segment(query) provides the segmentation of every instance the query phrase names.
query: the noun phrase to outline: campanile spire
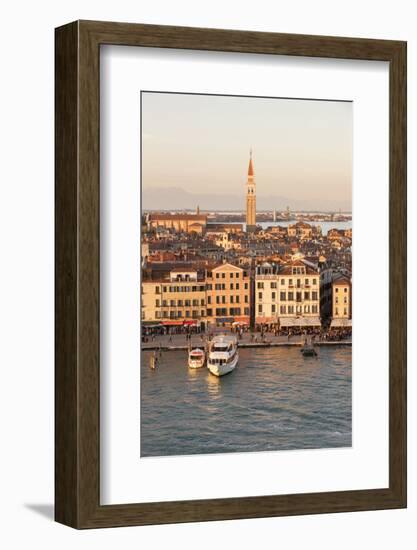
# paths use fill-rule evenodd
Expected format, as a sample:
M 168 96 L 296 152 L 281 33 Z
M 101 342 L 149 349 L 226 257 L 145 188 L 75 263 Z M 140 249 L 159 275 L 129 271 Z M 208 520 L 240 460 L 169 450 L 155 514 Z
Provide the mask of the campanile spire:
M 252 147 L 250 150 L 250 154 L 248 170 L 248 175 L 246 185 L 246 231 L 251 232 L 255 231 L 256 227 L 256 185 L 254 177 L 254 170 L 252 154 Z

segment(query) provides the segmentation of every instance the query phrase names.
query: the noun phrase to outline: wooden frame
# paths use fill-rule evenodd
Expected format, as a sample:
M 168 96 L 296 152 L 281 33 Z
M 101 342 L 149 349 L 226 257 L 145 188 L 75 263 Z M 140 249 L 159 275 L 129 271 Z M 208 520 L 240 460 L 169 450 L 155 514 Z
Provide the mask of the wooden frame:
M 90 528 L 321 513 L 398 508 L 406 507 L 406 42 L 327 37 L 101 22 L 77 21 L 56 29 L 56 336 L 56 401 L 55 408 L 56 464 L 55 476 L 56 484 L 55 521 L 77 528 Z M 100 505 L 99 494 L 99 376 L 99 89 L 99 53 L 101 44 L 109 44 L 318 57 L 389 61 L 390 86 L 390 212 L 389 275 L 390 279 L 389 378 L 389 488 L 320 493 L 118 505 Z

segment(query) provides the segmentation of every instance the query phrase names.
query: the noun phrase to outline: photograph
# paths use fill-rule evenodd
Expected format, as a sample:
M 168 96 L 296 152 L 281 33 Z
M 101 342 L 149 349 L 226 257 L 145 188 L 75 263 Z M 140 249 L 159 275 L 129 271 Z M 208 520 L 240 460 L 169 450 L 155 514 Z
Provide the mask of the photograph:
M 141 457 L 254 452 L 350 447 L 352 443 L 352 160 L 353 102 L 343 101 L 216 95 L 141 91 L 141 360 L 140 423 Z

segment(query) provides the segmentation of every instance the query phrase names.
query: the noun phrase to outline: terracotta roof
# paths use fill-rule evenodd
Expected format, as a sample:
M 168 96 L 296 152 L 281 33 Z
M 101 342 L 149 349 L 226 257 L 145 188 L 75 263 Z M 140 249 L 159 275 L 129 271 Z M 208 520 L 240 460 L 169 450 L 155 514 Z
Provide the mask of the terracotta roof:
M 207 219 L 207 215 L 187 214 L 166 214 L 149 214 L 149 220 L 152 221 L 175 220 L 192 220 L 196 222 L 198 221 L 206 223 Z

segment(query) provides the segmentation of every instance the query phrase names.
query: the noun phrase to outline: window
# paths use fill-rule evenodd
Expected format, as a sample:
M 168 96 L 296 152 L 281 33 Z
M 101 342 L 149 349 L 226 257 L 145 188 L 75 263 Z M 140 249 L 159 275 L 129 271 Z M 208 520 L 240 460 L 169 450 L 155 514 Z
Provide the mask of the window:
M 262 296 L 263 296 L 262 292 L 259 292 L 258 295 L 258 299 L 261 300 L 262 300 Z
M 288 292 L 288 301 L 293 301 L 294 299 L 294 293 L 292 292 Z
M 316 285 L 317 283 L 317 279 L 314 278 L 313 281 L 313 285 Z
M 336 294 L 337 293 L 339 292 L 339 288 L 337 286 L 335 289 Z
M 286 292 L 280 292 L 280 300 L 282 301 L 286 301 Z
M 248 283 L 245 282 L 244 285 L 244 289 L 247 290 L 248 288 Z
M 275 282 L 271 282 L 270 287 L 271 285 L 271 289 L 276 289 L 277 287 L 277 283 Z
M 346 294 L 348 289 L 346 287 L 345 286 L 344 291 Z
M 189 300 L 185 300 L 185 305 L 186 307 L 190 307 L 191 305 L 191 301 Z
M 244 309 L 244 315 L 248 316 L 250 314 L 249 309 L 250 308 L 246 307 Z
M 216 273 L 216 277 L 217 279 L 220 278 L 220 274 L 218 273 Z
M 296 300 L 297 302 L 301 302 L 302 300 L 302 292 L 297 292 L 296 295 Z
M 207 309 L 207 316 L 210 317 L 212 316 L 212 309 Z
M 170 300 L 170 307 L 175 307 L 175 300 Z
M 274 303 L 271 307 L 271 311 L 272 313 L 276 313 L 276 307 Z
M 289 307 L 288 305 L 288 312 L 289 314 L 293 314 L 294 312 L 294 306 L 290 305 Z
M 206 305 L 204 303 L 204 299 L 201 299 L 200 301 L 200 305 L 202 306 Z
M 248 303 L 249 299 L 248 295 L 245 295 L 245 301 L 244 299 L 245 303 Z
M 167 286 L 164 286 L 163 288 L 163 292 L 167 292 Z
M 289 279 L 289 286 L 293 286 L 293 279 Z
M 260 289 L 264 289 L 264 283 L 262 282 L 258 282 L 257 284 L 257 288 Z
M 345 295 L 344 300 L 344 304 L 347 304 L 347 298 Z
M 220 302 L 220 296 L 216 296 L 216 304 L 219 304 Z
M 236 283 L 235 288 L 236 286 L 236 290 L 239 290 L 239 283 Z
M 223 279 L 225 278 L 225 273 L 223 273 L 221 274 Z
M 309 313 L 310 311 L 309 312 L 310 308 L 309 305 L 305 305 L 304 308 L 304 313 Z
M 285 285 L 285 280 L 283 279 L 281 279 L 281 285 Z
M 239 295 L 236 295 L 235 297 L 235 301 L 236 303 L 240 303 L 240 299 Z
M 240 273 L 236 272 L 235 274 L 235 278 L 239 278 L 240 277 Z
M 212 290 L 212 284 L 207 284 L 206 286 L 206 290 Z
M 183 305 L 183 300 L 178 300 L 178 307 L 182 307 Z
M 282 314 L 286 314 L 286 307 L 285 305 L 281 305 L 280 308 L 280 313 Z
M 338 303 L 338 298 L 336 295 L 335 302 L 337 305 Z
M 158 307 L 160 307 L 160 301 L 158 298 L 155 302 L 155 306 Z
M 308 287 L 309 283 L 309 279 L 307 279 L 309 278 L 305 279 L 305 285 L 307 285 Z
M 234 273 L 232 271 L 230 274 L 230 278 L 233 278 Z
M 344 308 L 344 315 L 347 315 L 347 308 Z
M 312 300 L 316 300 L 318 299 L 318 295 L 317 291 L 313 291 L 312 294 Z
M 212 303 L 211 300 L 211 296 L 207 296 L 207 304 L 211 304 Z
M 199 305 L 199 301 L 197 299 L 193 299 L 192 304 L 193 306 L 197 306 Z
M 310 300 L 310 292 L 304 292 L 304 300 Z
M 335 309 L 335 314 L 338 315 L 338 308 Z
M 192 313 L 192 317 L 195 318 L 199 317 L 198 316 L 198 311 L 196 310 L 195 309 Z
M 234 295 L 230 296 L 230 303 L 234 303 L 234 296 L 232 296 Z
M 262 304 L 259 304 L 258 308 L 258 312 L 261 313 L 262 313 L 263 307 L 262 309 Z
M 167 300 L 163 300 L 162 302 L 162 306 L 165 307 L 167 307 Z
M 223 286 L 219 283 L 217 284 L 215 284 L 215 290 L 221 290 L 221 286 Z
M 226 302 L 226 297 L 224 296 L 222 296 L 222 304 L 225 304 Z
M 276 297 L 276 293 L 274 292 L 272 292 L 272 301 L 275 301 Z
M 232 282 L 230 285 L 230 289 L 233 290 L 234 286 Z
M 204 317 L 205 313 L 205 311 L 203 310 L 201 310 L 201 317 Z

